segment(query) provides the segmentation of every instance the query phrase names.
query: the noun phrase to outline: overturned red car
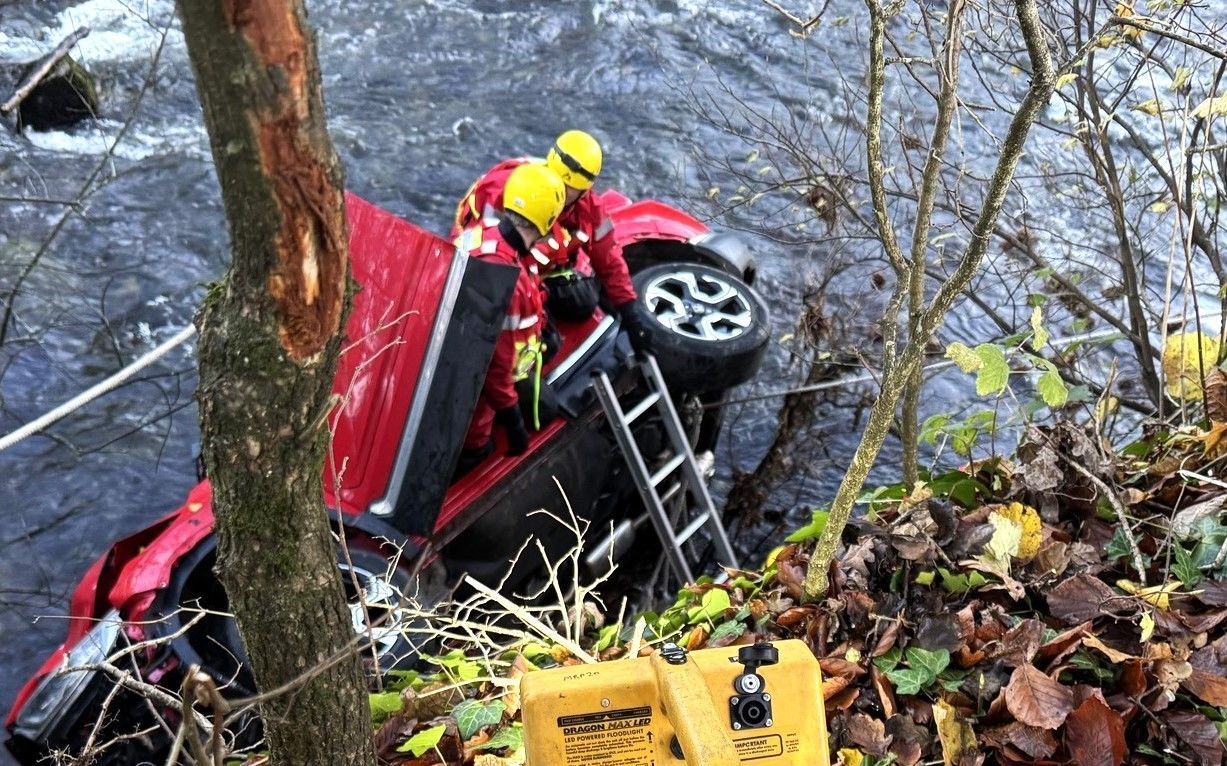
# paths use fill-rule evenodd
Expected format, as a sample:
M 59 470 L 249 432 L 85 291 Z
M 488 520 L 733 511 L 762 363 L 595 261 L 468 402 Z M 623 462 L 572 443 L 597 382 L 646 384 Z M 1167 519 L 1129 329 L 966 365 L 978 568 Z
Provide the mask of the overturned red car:
M 410 591 L 420 600 L 444 597 L 464 573 L 492 583 L 528 535 L 537 536 L 551 553 L 563 554 L 574 540 L 534 509 L 562 510 L 565 501 L 604 535 L 588 546 L 587 566 L 599 568 L 646 530 L 644 508 L 590 384 L 595 373 L 604 372 L 625 398 L 637 395 L 631 349 L 614 316 L 600 310 L 580 323 L 558 323 L 563 343 L 543 372 L 564 413 L 532 436 L 527 453 L 509 458 L 501 447 L 456 482 L 450 480 L 504 312 L 507 270 L 459 254 L 448 242 L 355 196 L 347 196 L 352 270 L 359 285 L 334 388 L 344 401 L 333 418 L 333 465 L 345 464 L 344 472 L 325 472 L 325 501 L 345 536 L 347 555 L 340 557 L 356 630 L 384 666 L 409 652 L 399 611 Z M 213 570 L 215 545 L 209 483 L 202 479 L 179 507 L 151 526 L 115 544 L 91 566 L 72 595 L 67 636 L 19 692 L 7 716 L 8 748 L 22 763 L 33 763 L 55 750 L 76 751 L 87 739 L 115 682 L 102 672 L 63 670 L 97 663 L 127 644 L 162 638 L 123 660 L 126 669 L 148 682 L 176 688 L 184 669 L 196 663 L 236 696 L 253 693 L 238 633 Z M 643 306 L 657 320 L 652 326 L 657 357 L 696 453 L 715 446 L 725 392 L 755 375 L 768 343 L 768 318 L 763 302 L 752 290 L 755 262 L 735 236 L 711 231 L 691 216 L 659 201 L 632 201 L 613 190 L 603 193 Z M 93 762 L 115 764 L 144 761 L 170 744 L 155 733 L 118 741 Z M 119 735 L 146 726 L 153 712 L 173 721 L 175 712 L 112 700 L 106 725 Z M 643 417 L 634 427 L 641 444 L 662 443 L 661 425 Z M 512 588 L 535 575 L 525 566 L 505 581 Z M 472 353 L 443 354 L 459 346 Z

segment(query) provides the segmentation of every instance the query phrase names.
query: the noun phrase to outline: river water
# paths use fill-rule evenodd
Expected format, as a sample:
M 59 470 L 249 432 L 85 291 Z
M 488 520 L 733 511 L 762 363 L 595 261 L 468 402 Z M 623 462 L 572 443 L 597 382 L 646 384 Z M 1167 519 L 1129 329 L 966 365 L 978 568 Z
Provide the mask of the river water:
M 856 89 L 862 64 L 863 16 L 859 3 L 835 2 L 829 15 L 851 18 L 806 41 L 789 34 L 781 16 L 757 1 L 527 1 L 320 0 L 312 3 L 332 135 L 354 192 L 435 231 L 446 232 L 455 201 L 478 173 L 503 156 L 543 152 L 553 135 L 572 126 L 594 131 L 607 150 L 603 181 L 635 197 L 654 196 L 707 216 L 711 187 L 725 200 L 737 183 L 719 164 L 745 165 L 756 145 L 706 122 L 685 106 L 687 94 L 720 96 L 723 82 L 747 105 L 829 134 L 847 133 L 858 118 L 837 73 Z M 0 130 L 0 195 L 72 200 L 97 168 L 98 182 L 26 279 L 16 305 L 15 322 L 0 355 L 0 433 L 5 433 L 67 399 L 187 325 L 207 283 L 220 275 L 228 256 L 225 224 L 186 52 L 167 0 L 0 3 L 0 64 L 34 59 L 80 25 L 92 28 L 75 53 L 99 79 L 102 119 L 97 125 L 19 138 Z M 195 478 L 194 357 L 190 346 L 178 349 L 134 381 L 0 456 L 0 707 L 8 705 L 19 685 L 61 637 L 67 596 L 83 571 L 115 538 L 145 525 L 178 503 Z M 806 438 L 822 446 L 771 499 L 788 527 L 831 493 L 856 442 L 865 387 L 825 397 Z M 849 255 L 794 231 L 792 237 L 746 235 L 760 263 L 759 289 L 772 308 L 775 338 L 790 334 L 807 278 Z M 6 293 L 67 209 L 60 204 L 1 200 L 0 205 L 0 290 Z M 718 459 L 717 492 L 726 489 L 732 471 L 751 469 L 773 436 L 778 398 L 735 407 Z M 831 285 L 831 313 L 852 339 L 863 337 L 881 296 L 869 279 L 882 263 L 843 268 Z M 925 412 L 960 408 L 970 392 L 965 377 L 944 372 L 930 380 Z M 780 341 L 748 394 L 785 388 L 801 375 Z M 943 340 L 980 341 L 998 334 L 974 308 L 962 307 L 943 331 Z M 770 522 L 741 541 L 746 549 L 780 536 Z M 744 208 L 721 221 L 745 227 L 755 220 Z M 107 152 L 139 101 L 136 117 L 109 157 Z M 882 463 L 891 464 L 897 448 L 887 445 Z

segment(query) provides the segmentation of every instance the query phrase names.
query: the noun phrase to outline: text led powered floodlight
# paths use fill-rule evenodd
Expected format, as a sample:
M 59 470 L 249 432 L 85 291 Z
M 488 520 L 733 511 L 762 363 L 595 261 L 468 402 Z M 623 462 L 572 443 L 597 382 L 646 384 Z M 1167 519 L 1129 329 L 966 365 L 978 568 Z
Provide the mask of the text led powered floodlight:
M 689 653 L 671 644 L 650 657 L 552 669 L 523 675 L 521 687 L 527 766 L 733 766 L 751 762 L 756 766 L 830 766 L 819 664 L 807 646 L 797 639 L 768 644 L 701 650 Z

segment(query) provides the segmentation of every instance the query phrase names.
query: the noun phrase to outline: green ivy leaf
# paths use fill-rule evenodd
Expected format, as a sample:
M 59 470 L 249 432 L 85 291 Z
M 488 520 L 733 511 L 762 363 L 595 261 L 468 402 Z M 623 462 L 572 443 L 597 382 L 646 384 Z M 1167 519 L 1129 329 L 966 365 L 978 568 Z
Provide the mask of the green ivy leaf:
M 948 650 L 940 649 L 932 651 L 917 647 L 909 647 L 905 653 L 909 666 L 924 671 L 930 678 L 929 684 L 949 665 L 950 655 Z
M 1174 561 L 1171 566 L 1171 573 L 1178 578 L 1185 588 L 1192 588 L 1204 579 L 1193 554 L 1177 544 L 1173 549 Z
M 1041 349 L 1047 344 L 1050 334 L 1042 325 L 1042 310 L 1038 304 L 1033 309 L 1030 318 L 1030 325 L 1033 333 L 1032 342 L 1032 346 L 1037 350 Z
M 488 741 L 476 747 L 476 749 L 490 750 L 507 748 L 514 751 L 523 748 L 523 730 L 521 724 L 517 722 L 499 729 L 494 734 Z
M 977 370 L 976 381 L 976 387 L 977 395 L 983 396 L 999 393 L 1005 389 L 1008 378 L 1009 370 L 1003 347 L 993 344 L 984 343 L 977 346 L 974 350 L 976 356 L 980 359 L 981 363 Z
M 885 652 L 873 660 L 874 665 L 883 672 L 886 672 L 895 669 L 898 665 L 902 657 L 902 650 L 896 646 Z
M 730 621 L 719 624 L 709 637 L 708 642 L 710 643 L 725 639 L 737 639 L 747 631 L 746 625 L 739 621 Z
M 963 594 L 987 584 L 988 580 L 980 572 L 973 570 L 968 573 L 962 573 L 956 574 L 947 569 L 939 567 L 938 572 L 942 579 L 942 588 L 953 594 Z
M 446 724 L 441 724 L 417 733 L 400 746 L 396 748 L 397 752 L 410 752 L 415 758 L 420 756 L 427 751 L 437 746 L 446 730 Z
M 887 671 L 886 674 L 895 685 L 897 693 L 905 695 L 916 695 L 932 682 L 933 678 L 929 677 L 923 670 L 909 668 Z
M 964 373 L 970 373 L 979 369 L 982 364 L 982 360 L 971 348 L 960 342 L 955 342 L 948 345 L 945 354 L 946 357 L 954 361 Z
M 488 725 L 496 724 L 501 721 L 506 705 L 500 700 L 483 701 L 470 699 L 465 699 L 454 707 L 452 715 L 455 719 L 462 740 L 468 740 L 482 728 Z
M 372 725 L 377 727 L 393 715 L 401 711 L 402 703 L 399 692 L 395 691 L 380 693 L 372 693 L 368 695 Z
M 692 623 L 703 620 L 710 620 L 722 616 L 725 610 L 732 606 L 728 592 L 719 588 L 713 588 L 703 594 L 700 606 L 692 608 L 689 613 L 688 618 Z
M 785 538 L 785 542 L 792 543 L 797 543 L 818 538 L 824 530 L 829 516 L 829 512 L 822 510 L 814 510 L 812 517 L 812 521 L 808 524 L 798 529 Z

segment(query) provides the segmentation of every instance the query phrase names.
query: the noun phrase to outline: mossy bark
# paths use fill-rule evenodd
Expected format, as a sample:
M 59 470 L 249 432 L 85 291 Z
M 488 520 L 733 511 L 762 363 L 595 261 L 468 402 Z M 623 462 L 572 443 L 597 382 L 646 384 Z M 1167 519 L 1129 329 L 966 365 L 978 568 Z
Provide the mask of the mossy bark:
M 200 316 L 200 401 L 204 458 L 211 479 L 219 545 L 217 570 L 229 596 L 263 699 L 260 707 L 273 764 L 374 764 L 363 672 L 356 652 L 322 495 L 322 469 L 328 440 L 323 415 L 328 407 L 347 298 L 347 238 L 341 169 L 327 133 L 314 41 L 300 0 L 180 0 L 179 9 L 223 196 L 233 248 L 233 262 L 221 286 L 210 293 Z
M 817 601 L 827 593 L 829 570 L 854 504 L 885 439 L 896 408 L 907 385 L 922 361 L 924 347 L 933 337 L 956 298 L 979 270 L 1024 149 L 1029 131 L 1055 89 L 1056 76 L 1045 40 L 1045 30 L 1039 19 L 1035 0 L 1014 0 L 1015 11 L 1032 65 L 1031 83 L 1008 128 L 972 232 L 972 239 L 949 279 L 943 283 L 915 325 L 915 332 L 897 356 L 887 348 L 885 371 L 878 399 L 872 410 L 864 433 L 832 503 L 827 523 L 811 557 L 803 587 L 805 601 Z M 884 26 L 877 0 L 866 0 L 872 16 L 870 78 L 881 78 L 885 67 L 883 52 Z M 895 237 L 884 207 L 878 211 L 880 233 L 888 249 Z M 870 136 L 875 135 L 879 125 L 870 125 Z M 888 311 L 897 311 L 900 306 L 893 304 Z M 897 288 L 895 298 L 904 294 Z M 874 116 L 871 99 L 870 116 Z

